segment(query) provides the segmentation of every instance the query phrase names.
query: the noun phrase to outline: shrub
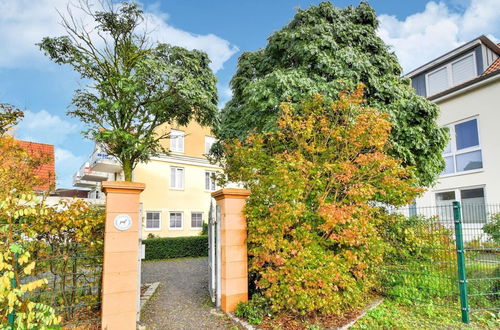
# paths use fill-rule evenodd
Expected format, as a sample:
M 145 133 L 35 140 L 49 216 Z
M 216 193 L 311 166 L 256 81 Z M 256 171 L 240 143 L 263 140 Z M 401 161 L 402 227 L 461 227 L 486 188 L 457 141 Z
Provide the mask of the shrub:
M 145 259 L 148 260 L 164 259 L 188 257 L 199 257 L 208 256 L 208 236 L 191 236 L 187 237 L 176 237 L 154 238 L 143 240 L 146 254 Z
M 266 316 L 270 316 L 271 312 L 269 306 L 269 301 L 265 297 L 260 294 L 254 294 L 251 299 L 247 302 L 241 302 L 237 304 L 235 311 L 235 316 L 246 319 L 250 324 L 257 325 L 261 323 Z
M 382 261 L 383 242 L 377 232 L 377 225 L 382 219 L 375 202 L 393 205 L 403 205 L 410 202 L 420 191 L 416 187 L 412 170 L 404 167 L 387 153 L 391 125 L 386 114 L 363 106 L 363 89 L 361 85 L 353 95 L 341 94 L 338 101 L 328 104 L 320 94 L 300 104 L 282 104 L 277 131 L 255 134 L 242 143 L 237 141 L 225 144 L 226 154 L 224 165 L 229 180 L 242 182 L 252 191 L 244 210 L 248 223 L 249 270 L 255 273 L 256 286 L 268 300 L 273 312 L 287 311 L 298 314 L 317 313 L 339 314 L 365 303 L 366 294 L 377 286 L 377 269 Z
M 483 231 L 490 236 L 490 238 L 495 244 L 500 245 L 500 213 L 494 214 L 491 218 L 490 222 L 489 222 L 483 226 Z
M 385 216 L 385 221 L 380 223 L 379 232 L 382 238 L 387 244 L 384 254 L 385 266 L 384 277 L 381 283 L 385 293 L 389 296 L 401 302 L 406 303 L 433 298 L 445 298 L 453 295 L 456 285 L 456 273 L 455 268 L 456 262 L 455 245 L 452 231 L 439 223 L 438 219 L 432 217 L 428 218 L 421 216 L 412 216 L 408 218 L 398 214 L 393 214 Z

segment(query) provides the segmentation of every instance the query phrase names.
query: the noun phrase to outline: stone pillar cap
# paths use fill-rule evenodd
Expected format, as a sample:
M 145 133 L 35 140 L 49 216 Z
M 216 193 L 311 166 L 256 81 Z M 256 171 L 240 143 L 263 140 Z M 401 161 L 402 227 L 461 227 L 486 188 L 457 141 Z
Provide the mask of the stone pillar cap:
M 102 187 L 105 193 L 115 191 L 113 192 L 130 193 L 138 193 L 142 192 L 145 188 L 146 187 L 144 183 L 135 182 L 121 181 L 106 181 L 102 182 Z
M 214 192 L 210 195 L 215 199 L 218 200 L 224 198 L 224 197 L 229 198 L 241 198 L 245 199 L 246 197 L 250 195 L 251 192 L 249 190 L 243 189 L 229 188 L 225 188 L 227 189 L 222 189 Z

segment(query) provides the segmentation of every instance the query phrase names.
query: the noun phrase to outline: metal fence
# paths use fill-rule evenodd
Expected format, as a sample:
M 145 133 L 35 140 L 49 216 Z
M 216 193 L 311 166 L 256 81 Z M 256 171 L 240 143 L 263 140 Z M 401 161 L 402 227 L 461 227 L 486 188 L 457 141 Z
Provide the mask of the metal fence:
M 32 302 L 44 304 L 55 309 L 57 315 L 61 317 L 64 328 L 78 327 L 87 329 L 100 328 L 100 314 L 102 271 L 102 247 L 96 244 L 91 247 L 85 246 L 74 240 L 57 239 L 65 236 L 58 235 L 62 229 L 56 233 L 46 232 L 38 232 L 35 236 L 26 224 L 1 224 L 5 231 L 13 234 L 13 241 L 17 242 L 30 252 L 31 260 L 36 262 L 35 267 L 31 273 L 27 275 L 22 272 L 23 266 L 15 261 L 15 268 L 20 277 L 12 280 L 12 286 L 16 287 L 40 279 L 46 279 L 48 283 L 40 288 L 28 293 L 25 298 Z M 8 322 L 13 325 L 16 316 L 14 311 L 8 318 Z M 95 238 L 97 242 L 101 238 Z
M 399 240 L 401 247 L 409 245 L 409 249 L 402 248 L 394 252 L 396 262 L 388 264 L 389 278 L 396 284 L 390 293 L 396 296 L 405 296 L 410 300 L 431 300 L 434 304 L 447 306 L 460 310 L 463 323 L 469 323 L 472 315 L 485 311 L 500 311 L 500 242 L 485 232 L 485 225 L 494 221 L 500 214 L 500 204 L 463 204 L 459 202 L 452 202 L 454 204 L 430 207 L 411 207 L 403 209 L 394 209 L 389 212 L 399 217 L 392 233 L 396 248 Z

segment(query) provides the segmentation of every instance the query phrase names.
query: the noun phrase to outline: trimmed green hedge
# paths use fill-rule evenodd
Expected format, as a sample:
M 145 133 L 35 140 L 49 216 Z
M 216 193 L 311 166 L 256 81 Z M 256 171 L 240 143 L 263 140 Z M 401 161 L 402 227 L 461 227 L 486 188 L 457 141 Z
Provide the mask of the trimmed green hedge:
M 151 238 L 142 241 L 145 246 L 145 260 L 166 259 L 188 257 L 197 257 L 208 256 L 208 236 L 190 236 L 186 237 Z

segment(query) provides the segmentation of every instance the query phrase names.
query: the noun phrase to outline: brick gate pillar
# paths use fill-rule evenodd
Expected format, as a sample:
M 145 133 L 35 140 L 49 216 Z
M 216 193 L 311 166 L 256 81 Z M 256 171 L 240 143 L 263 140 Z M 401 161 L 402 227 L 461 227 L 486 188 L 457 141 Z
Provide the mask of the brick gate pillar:
M 220 227 L 221 235 L 220 239 L 221 249 L 221 309 L 225 312 L 233 312 L 237 303 L 248 300 L 248 280 L 247 247 L 246 243 L 247 233 L 247 229 L 246 220 L 242 212 L 245 205 L 247 197 L 251 191 L 239 189 L 223 189 L 212 193 L 212 197 L 216 200 L 217 205 L 220 209 L 221 219 Z
M 144 183 L 107 181 L 102 184 L 106 197 L 106 212 L 104 246 L 103 278 L 102 283 L 102 298 L 101 317 L 102 329 L 113 330 L 131 330 L 136 328 L 138 289 L 138 282 L 139 224 L 140 194 L 145 188 Z

